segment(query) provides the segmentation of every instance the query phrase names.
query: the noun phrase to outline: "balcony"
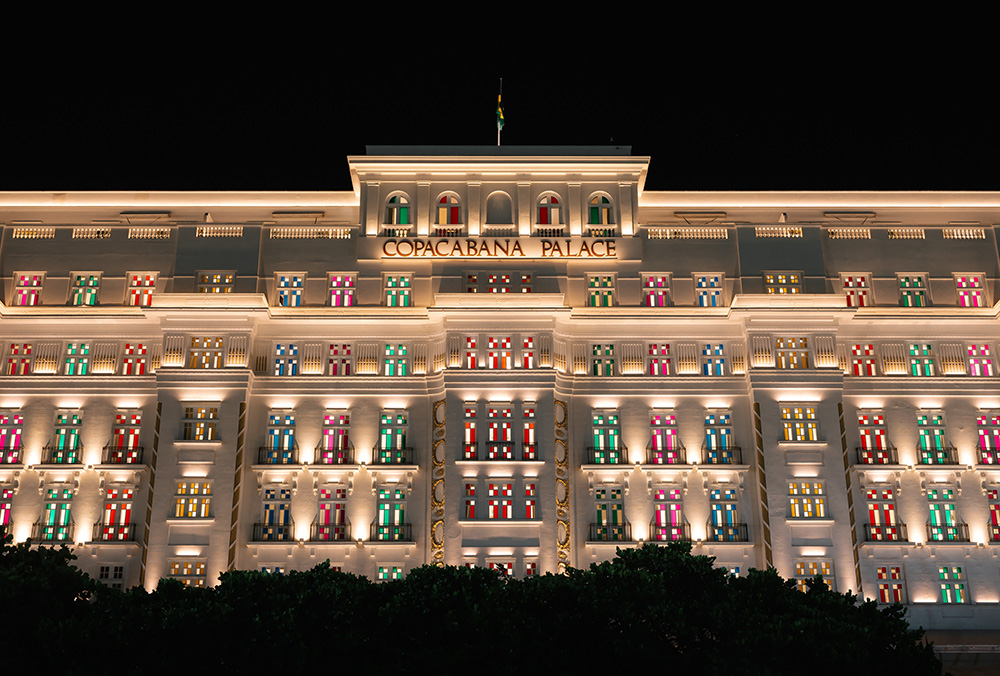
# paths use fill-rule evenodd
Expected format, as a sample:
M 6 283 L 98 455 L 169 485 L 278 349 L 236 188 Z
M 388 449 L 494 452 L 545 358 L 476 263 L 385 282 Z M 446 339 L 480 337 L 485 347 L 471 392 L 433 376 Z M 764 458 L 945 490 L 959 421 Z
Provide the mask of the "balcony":
M 486 455 L 484 459 L 488 461 L 518 461 L 533 460 L 537 459 L 537 444 L 520 444 L 522 450 L 518 454 L 518 447 L 519 443 L 515 441 L 491 441 L 486 443 Z M 470 459 L 478 459 L 473 445 L 473 455 Z
M 995 466 L 1000 466 L 1000 449 L 989 448 L 985 448 L 981 445 L 978 446 L 979 456 L 979 464 Z
M 988 525 L 990 542 L 1000 542 L 1000 525 L 996 525 L 991 523 Z
M 134 524 L 109 524 L 99 523 L 94 524 L 93 531 L 93 541 L 108 542 L 135 542 L 135 531 Z
M 654 465 L 663 465 L 686 464 L 686 452 L 683 446 L 678 444 L 676 448 L 670 449 L 658 448 L 660 449 L 654 449 L 651 442 L 646 448 L 646 453 L 645 464 Z
M 412 447 L 390 448 L 384 448 L 380 444 L 376 444 L 372 450 L 372 465 L 409 465 L 413 464 L 414 451 Z
M 561 238 L 565 236 L 565 226 L 535 226 L 532 236 L 534 237 L 547 238 Z
M 586 448 L 586 464 L 597 465 L 624 465 L 628 464 L 628 449 L 623 444 L 615 448 L 598 448 L 590 446 Z
M 432 237 L 463 237 L 465 234 L 465 229 L 464 225 L 432 225 L 430 235 Z
M 691 542 L 690 524 L 686 522 L 678 525 L 664 525 L 658 524 L 654 518 L 649 524 L 649 540 L 655 542 L 665 542 L 678 541 Z
M 298 447 L 296 443 L 292 448 L 287 449 L 268 447 L 260 447 L 258 453 L 258 464 L 265 465 L 294 465 L 298 464 Z
M 253 542 L 289 542 L 294 541 L 294 522 L 282 524 L 267 524 L 258 522 L 253 524 L 253 533 L 252 538 Z
M 21 460 L 21 450 L 19 446 L 17 447 L 0 449 L 0 465 L 15 464 L 20 464 Z
M 952 446 L 938 449 L 924 449 L 918 446 L 916 449 L 918 462 L 919 465 L 953 465 L 958 464 L 956 447 Z
M 908 538 L 905 524 L 882 525 L 864 524 L 865 536 L 865 540 L 869 542 L 908 542 Z
M 350 540 L 351 532 L 351 525 L 349 520 L 342 524 L 323 524 L 315 523 L 311 524 L 309 538 L 310 542 L 344 542 Z
M 864 465 L 898 465 L 898 457 L 895 447 L 890 447 L 886 449 L 868 449 L 861 447 L 856 447 L 857 459 L 857 464 Z
M 708 540 L 715 542 L 749 542 L 749 533 L 747 523 L 735 523 L 723 525 L 708 524 L 707 531 Z
M 940 525 L 926 524 L 927 543 L 946 542 L 970 542 L 968 525 L 964 523 L 949 525 Z
M 411 530 L 411 524 L 407 523 L 401 524 L 379 524 L 376 522 L 372 522 L 370 528 L 370 540 L 378 542 L 413 542 Z
M 42 458 L 40 464 L 47 465 L 75 465 L 82 464 L 82 459 L 83 447 L 79 444 L 74 448 L 59 448 L 50 444 L 43 447 Z
M 142 446 L 138 446 L 130 448 L 120 447 L 115 447 L 110 444 L 104 447 L 102 455 L 102 464 L 111 465 L 117 465 L 121 464 L 130 465 L 135 465 L 142 464 L 143 452 L 144 450 Z
M 609 238 L 617 236 L 617 230 L 616 226 L 610 225 L 585 225 L 585 236 L 600 238 Z
M 355 463 L 354 458 L 354 453 L 355 449 L 352 442 L 347 442 L 346 446 L 342 448 L 326 448 L 321 441 L 315 448 L 313 464 L 320 465 L 351 465 Z
M 75 529 L 75 523 L 59 525 L 47 525 L 40 522 L 35 522 L 32 527 L 31 536 L 32 541 L 38 543 L 50 543 L 57 542 L 72 543 Z
M 738 465 L 743 464 L 742 454 L 742 450 L 740 446 L 733 446 L 726 448 L 703 448 L 702 451 L 704 464 L 719 465 Z
M 589 536 L 588 541 L 595 542 L 632 542 L 631 524 L 627 522 L 626 523 L 617 525 L 605 525 L 594 523 L 590 523 Z

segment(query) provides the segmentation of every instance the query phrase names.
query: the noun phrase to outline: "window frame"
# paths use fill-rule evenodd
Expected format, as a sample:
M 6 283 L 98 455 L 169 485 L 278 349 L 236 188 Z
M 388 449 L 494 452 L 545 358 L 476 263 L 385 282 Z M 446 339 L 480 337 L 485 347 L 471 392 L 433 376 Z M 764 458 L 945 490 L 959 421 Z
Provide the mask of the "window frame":
M 871 307 L 875 305 L 875 300 L 872 274 L 869 272 L 841 272 L 838 277 L 839 283 L 839 293 L 845 296 L 847 307 L 857 308 L 862 307 Z M 855 286 L 856 282 L 855 278 L 860 278 L 864 283 L 860 286 Z M 858 299 L 863 299 L 859 304 Z M 863 293 L 858 292 L 863 289 Z
M 586 273 L 587 287 L 587 297 L 586 306 L 595 308 L 604 307 L 613 307 L 618 306 L 618 286 L 617 281 L 618 277 L 617 272 L 606 272 L 604 273 Z M 595 285 L 595 280 L 602 280 L 605 279 L 610 280 L 610 286 L 606 285 Z M 593 302 L 599 297 L 602 302 Z
M 214 494 L 212 490 L 213 480 L 202 477 L 193 477 L 175 481 L 174 504 L 174 510 L 171 518 L 195 521 L 213 519 L 214 515 L 212 511 L 212 498 Z
M 896 273 L 896 284 L 900 307 L 916 308 L 932 306 L 930 288 L 928 274 L 925 272 L 905 272 L 901 273 Z M 921 284 L 918 286 L 904 286 L 904 281 L 916 279 Z M 916 304 L 907 304 L 907 298 L 924 299 Z
M 727 307 L 726 286 L 726 280 L 725 273 L 721 272 L 701 272 L 692 272 L 692 278 L 694 294 L 694 305 L 697 307 Z M 709 283 L 714 276 L 716 284 L 708 286 L 701 286 L 703 280 L 708 280 L 704 283 Z M 704 299 L 712 299 L 713 302 L 703 302 Z M 718 289 L 715 293 L 709 292 L 714 289 Z
M 783 435 L 779 443 L 823 443 L 820 424 L 819 407 L 818 402 L 779 402 L 779 414 L 782 425 Z M 797 417 L 795 413 L 796 409 L 802 409 L 804 417 Z M 805 438 L 800 434 L 795 430 L 805 430 Z M 803 421 L 802 425 L 795 425 L 796 421 Z M 806 411 L 811 411 L 811 415 L 806 415 Z M 790 412 L 787 416 L 784 411 Z
M 96 307 L 100 305 L 100 294 L 103 272 L 101 271 L 71 271 L 69 274 L 69 296 L 67 301 L 67 305 L 73 307 Z M 78 280 L 89 278 L 97 282 L 93 284 L 87 284 L 81 287 L 77 285 Z M 91 302 L 87 302 L 87 289 L 93 289 Z M 76 302 L 81 292 L 84 302 Z
M 769 295 L 799 295 L 804 292 L 803 279 L 803 271 L 799 270 L 766 270 L 761 273 L 762 277 L 763 293 Z M 787 276 L 793 278 L 788 280 L 782 280 L 778 278 L 782 276 Z
M 125 298 L 123 304 L 132 307 L 151 307 L 153 294 L 155 293 L 160 274 L 156 271 L 126 271 Z M 152 284 L 135 284 L 134 281 L 141 279 L 145 280 L 151 278 Z M 132 302 L 137 298 L 141 302 Z
M 305 293 L 308 276 L 304 271 L 274 272 L 274 289 L 273 306 L 287 308 L 303 307 L 305 303 Z M 283 286 L 286 277 L 290 285 L 296 281 L 298 285 Z
M 673 286 L 672 273 L 668 272 L 660 273 L 641 273 L 642 295 L 642 301 L 641 305 L 644 307 L 659 307 L 657 308 L 669 307 L 673 305 Z M 663 285 L 657 282 L 663 281 Z
M 11 286 L 12 290 L 10 304 L 13 307 L 36 307 L 42 305 L 42 294 L 44 290 L 46 278 L 46 272 L 42 271 L 15 271 L 12 276 L 12 282 Z M 29 277 L 33 279 L 37 279 L 37 283 L 33 283 L 29 285 L 23 285 L 18 282 Z M 17 301 L 21 298 L 30 298 L 31 302 L 22 303 Z
M 991 306 L 988 290 L 986 274 L 982 273 L 953 273 L 952 277 L 954 281 L 956 289 L 956 306 L 966 308 L 986 308 Z M 979 280 L 979 285 L 974 287 L 970 286 L 962 286 L 962 280 L 967 278 L 975 278 Z M 976 298 L 980 299 L 976 303 L 966 304 L 962 303 L 962 298 Z M 969 290 L 971 292 L 963 296 L 963 289 Z M 979 291 L 978 296 L 973 292 Z
M 217 293 L 224 294 L 233 293 L 237 277 L 236 270 L 200 270 L 195 272 L 195 293 Z M 218 276 L 223 278 L 223 280 L 217 281 L 205 281 L 209 276 Z M 224 281 L 227 276 L 232 278 L 228 281 Z
M 340 308 L 349 307 L 355 307 L 357 304 L 357 294 L 358 272 L 327 272 L 327 295 L 325 304 L 329 307 L 336 307 Z M 339 297 L 346 298 L 350 301 L 346 303 L 334 303 L 334 298 L 338 297 L 334 292 L 336 291 L 343 292 Z M 350 283 L 335 286 L 334 281 L 338 278 L 342 278 Z
M 218 432 L 218 424 L 220 420 L 221 402 L 203 401 L 181 401 L 181 428 L 178 441 L 202 443 L 217 443 L 221 441 Z M 209 433 L 207 438 L 196 438 L 199 436 L 196 431 L 199 427 Z M 201 409 L 207 409 L 207 416 L 197 415 Z M 198 426 L 198 421 L 205 421 L 203 426 Z M 189 414 L 189 411 L 195 412 L 193 416 Z M 210 414 L 214 408 L 214 415 Z
M 413 298 L 413 284 L 415 273 L 409 272 L 384 272 L 382 275 L 382 306 L 399 308 L 404 307 L 414 307 Z M 391 286 L 389 282 L 394 278 L 398 278 L 405 281 L 405 286 Z M 390 303 L 390 298 L 402 298 L 406 301 L 402 303 Z M 405 293 L 401 294 L 389 292 L 405 290 Z

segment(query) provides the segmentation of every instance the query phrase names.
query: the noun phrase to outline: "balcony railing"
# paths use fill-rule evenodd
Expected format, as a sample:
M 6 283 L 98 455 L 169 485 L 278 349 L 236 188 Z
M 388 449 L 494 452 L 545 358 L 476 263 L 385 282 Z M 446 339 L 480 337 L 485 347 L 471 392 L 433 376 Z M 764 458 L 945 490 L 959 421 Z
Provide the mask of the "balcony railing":
M 267 465 L 291 465 L 298 464 L 298 447 L 296 443 L 292 448 L 275 448 L 267 446 L 259 447 L 258 456 L 258 464 Z
M 623 444 L 615 448 L 598 448 L 591 446 L 586 448 L 586 456 L 587 464 L 598 464 L 621 465 L 628 464 L 628 449 Z
M 895 447 L 890 447 L 886 449 L 869 449 L 858 447 L 856 448 L 857 456 L 857 464 L 866 465 L 894 465 L 898 464 L 898 457 Z
M 135 540 L 135 533 L 134 524 L 106 524 L 101 522 L 94 524 L 93 531 L 93 541 L 118 542 L 131 542 Z
M 374 541 L 389 542 L 413 542 L 411 530 L 411 524 L 407 523 L 401 524 L 379 524 L 373 521 L 370 527 L 370 540 Z
M 658 524 L 654 518 L 649 525 L 649 540 L 660 542 L 680 541 L 691 542 L 690 524 L 686 522 L 678 525 L 666 525 Z
M 709 523 L 708 526 L 708 539 L 717 542 L 749 542 L 749 531 L 746 523 L 738 523 L 722 525 L 717 525 Z
M 964 523 L 949 525 L 941 525 L 927 524 L 927 542 L 969 542 L 970 540 L 968 525 Z
M 594 523 L 590 523 L 589 541 L 595 542 L 616 541 L 628 542 L 632 541 L 631 524 L 627 522 L 623 524 L 613 525 L 605 525 Z
M 413 464 L 413 457 L 414 455 L 412 447 L 393 448 L 384 448 L 380 444 L 376 444 L 372 450 L 372 465 L 406 465 Z
M 346 522 L 342 524 L 323 524 L 315 523 L 311 524 L 309 538 L 311 542 L 343 541 L 349 541 L 351 534 L 351 525 L 349 520 L 345 520 Z
M 140 446 L 130 448 L 109 446 L 104 446 L 102 457 L 102 464 L 142 464 L 142 460 L 144 448 Z
M 651 442 L 646 448 L 646 464 L 661 465 L 686 464 L 686 452 L 683 446 L 678 444 L 676 448 L 670 449 L 654 449 Z
M 13 534 L 14 530 L 14 524 L 13 520 L 9 520 L 6 524 L 0 524 L 0 542 L 3 542 L 7 534 Z
M 315 448 L 313 464 L 322 465 L 345 465 L 354 464 L 354 456 L 355 448 L 352 442 L 348 442 L 345 448 L 326 448 L 321 441 Z
M 703 456 L 705 464 L 743 464 L 742 454 L 742 450 L 740 446 L 732 446 L 725 448 L 703 448 Z
M 253 542 L 285 542 L 294 540 L 294 523 L 291 522 L 283 524 L 275 524 L 253 523 Z
M 617 237 L 617 230 L 616 226 L 594 225 L 585 225 L 586 232 L 586 236 L 602 238 L 613 237 Z
M 979 463 L 985 465 L 1000 465 L 1000 449 L 994 449 L 984 448 L 980 445 L 978 446 L 979 456 Z
M 82 464 L 82 458 L 83 448 L 81 444 L 77 444 L 75 448 L 70 449 L 66 448 L 59 448 L 50 444 L 43 448 L 41 464 L 51 465 L 60 464 L 70 465 L 73 464 Z
M 1000 526 L 990 523 L 988 524 L 989 532 L 989 537 L 991 542 L 1000 542 Z
M 550 238 L 561 238 L 565 236 L 565 226 L 536 226 L 532 234 L 533 237 Z
M 21 461 L 21 451 L 20 447 L 15 447 L 13 448 L 4 448 L 0 449 L 0 465 L 9 464 L 19 464 Z
M 432 225 L 430 236 L 435 237 L 460 237 L 464 236 L 465 230 L 465 225 Z
M 916 451 L 919 465 L 951 465 L 958 464 L 957 451 L 955 447 L 951 446 L 939 449 L 924 449 L 917 445 Z
M 908 538 L 905 524 L 882 525 L 864 524 L 866 542 L 907 542 Z
M 59 525 L 49 525 L 39 522 L 33 524 L 31 535 L 31 539 L 35 542 L 45 543 L 48 542 L 73 542 L 73 538 L 75 527 L 74 523 Z

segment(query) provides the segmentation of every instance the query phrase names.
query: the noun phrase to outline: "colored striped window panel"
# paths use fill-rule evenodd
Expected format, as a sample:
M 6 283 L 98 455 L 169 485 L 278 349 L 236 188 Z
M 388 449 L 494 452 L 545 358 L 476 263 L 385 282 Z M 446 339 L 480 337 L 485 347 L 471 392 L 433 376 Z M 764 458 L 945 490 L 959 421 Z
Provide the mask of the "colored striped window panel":
M 955 280 L 957 292 L 958 304 L 961 307 L 979 308 L 987 306 L 987 299 L 985 294 L 984 279 L 982 275 L 961 275 L 955 275 Z
M 470 369 L 474 369 L 478 367 L 477 336 L 466 336 L 465 341 L 465 349 L 464 356 L 465 368 Z
M 195 405 L 191 404 L 183 407 L 184 416 L 182 423 L 182 440 L 189 441 L 217 441 L 217 423 L 219 419 L 219 409 L 218 404 L 207 404 Z
M 915 377 L 931 377 L 935 375 L 935 366 L 933 350 L 931 344 L 909 344 L 909 360 L 910 374 Z
M 70 303 L 73 306 L 96 306 L 98 303 L 98 295 L 101 279 L 100 273 L 71 273 L 71 280 Z
M 6 534 L 7 527 L 11 524 L 12 503 L 14 492 L 13 488 L 0 488 L 0 531 Z
M 377 581 L 401 580 L 403 577 L 403 566 L 377 566 Z
M 386 275 L 384 278 L 384 293 L 385 305 L 391 307 L 407 307 L 411 306 L 411 279 L 409 275 Z
M 708 274 L 698 274 L 694 275 L 696 302 L 699 307 L 719 307 L 723 306 L 724 275 L 720 273 L 710 273 Z
M 99 526 L 98 536 L 101 540 L 118 541 L 132 540 L 132 523 L 131 519 L 134 494 L 134 488 L 114 487 L 105 490 L 104 508 L 102 520 Z
M 64 375 L 79 376 L 89 375 L 90 371 L 90 348 L 89 343 L 75 343 L 67 343 L 64 358 L 63 371 Z
M 590 373 L 595 376 L 613 376 L 615 371 L 615 348 L 614 344 L 593 344 L 591 349 L 590 366 L 591 364 Z
M 513 501 L 513 483 L 507 482 L 489 482 L 487 485 L 487 505 L 488 511 L 487 515 L 490 520 L 509 520 L 514 518 Z
M 291 490 L 284 488 L 265 488 L 263 492 L 263 521 L 257 534 L 262 541 L 287 541 L 293 539 L 292 521 L 290 514 Z
M 846 298 L 846 303 L 847 307 L 866 307 L 874 304 L 869 281 L 871 275 L 863 274 L 846 274 L 841 276 L 841 286 Z
M 682 510 L 682 490 L 678 488 L 659 488 L 653 490 L 654 508 L 654 515 L 649 538 L 655 541 L 674 541 L 686 539 L 688 536 Z
M 876 376 L 876 356 L 874 344 L 853 344 L 851 347 L 851 359 L 853 376 Z
M 127 275 L 128 285 L 126 296 L 126 304 L 130 306 L 139 307 L 151 307 L 157 277 L 156 273 L 149 272 L 147 273 L 130 273 Z
M 899 285 L 900 303 L 901 307 L 926 307 L 929 303 L 926 275 L 918 274 L 897 275 L 897 280 Z
M 595 490 L 596 523 L 592 533 L 592 538 L 597 541 L 618 541 L 627 539 L 628 531 L 624 513 L 623 490 L 619 488 L 600 488 Z
M 44 273 L 14 273 L 14 280 L 15 287 L 12 302 L 13 306 L 24 307 L 37 306 L 41 304 L 41 295 L 44 279 Z
M 938 570 L 938 577 L 940 588 L 940 601 L 944 604 L 961 604 L 968 603 L 967 587 L 966 576 L 963 568 L 959 566 L 941 566 Z
M 927 489 L 927 497 L 929 502 L 930 520 L 928 529 L 929 533 L 929 539 L 933 541 L 964 541 L 968 539 L 964 532 L 964 524 L 959 521 L 955 500 L 954 489 L 946 488 Z
M 834 583 L 832 562 L 824 560 L 799 560 L 794 562 L 794 567 L 795 573 L 793 577 L 797 584 L 797 588 L 803 592 L 807 592 L 809 587 L 808 582 L 810 582 L 818 576 L 822 578 L 822 580 L 831 590 L 835 589 Z
M 23 423 L 23 416 L 19 413 L 11 411 L 0 411 L 0 464 L 16 464 L 20 462 L 21 454 Z
M 197 293 L 232 293 L 234 288 L 236 274 L 233 272 L 205 271 L 207 272 L 199 272 L 197 276 Z
M 393 195 L 387 200 L 385 214 L 385 224 L 390 225 L 411 225 L 409 198 L 404 195 Z
M 989 344 L 969 344 L 966 346 L 968 357 L 969 371 L 969 375 L 974 376 L 990 377 L 994 375 L 992 358 Z
M 491 403 L 487 410 L 487 460 L 513 460 L 515 446 L 512 421 L 513 413 L 513 407 L 509 405 L 503 405 L 499 406 Z
M 406 494 L 404 489 L 398 488 L 378 488 L 377 515 L 375 534 L 375 539 L 381 541 L 402 541 L 407 537 L 405 519 L 405 502 Z
M 802 293 L 802 276 L 800 272 L 769 272 L 763 274 L 764 292 L 769 295 L 777 295 L 798 294 Z
M 625 462 L 621 441 L 621 434 L 619 416 L 617 412 L 600 411 L 592 414 L 593 462 L 597 464 L 620 464 Z
M 352 274 L 329 274 L 329 305 L 332 307 L 353 307 L 356 303 L 355 291 L 356 283 L 356 275 Z
M 543 226 L 558 225 L 562 225 L 562 206 L 559 198 L 556 196 L 544 196 L 540 199 L 538 204 L 537 225 Z
M 306 275 L 303 273 L 280 273 L 276 275 L 277 298 L 277 305 L 281 307 L 299 307 L 302 305 L 304 285 Z
M 440 225 L 458 225 L 462 224 L 461 202 L 457 196 L 451 195 L 443 195 L 438 199 L 437 206 L 437 216 L 436 223 Z
M 505 560 L 503 561 L 492 561 L 488 562 L 488 568 L 491 570 L 501 574 L 505 577 L 513 577 L 514 562 L 509 560 Z
M 676 416 L 671 412 L 661 412 L 655 411 L 650 414 L 650 433 L 649 460 L 650 464 L 681 464 L 686 458 L 682 458 L 683 448 L 679 440 Z
M 590 275 L 588 278 L 588 306 L 593 307 L 610 307 L 616 305 L 616 281 L 614 275 Z
M 31 343 L 8 343 L 8 353 L 6 362 L 5 375 L 28 375 L 32 373 L 33 359 L 33 347 Z
M 721 542 L 732 541 L 741 541 L 742 536 L 738 514 L 737 494 L 735 488 L 714 488 L 709 490 L 710 512 L 709 535 L 712 540 Z
M 46 490 L 43 518 L 38 538 L 43 541 L 71 541 L 73 536 L 72 531 L 71 510 L 73 491 L 68 488 L 54 488 Z
M 477 486 L 475 482 L 466 482 L 464 485 L 464 519 L 476 519 L 476 494 Z
M 989 502 L 989 521 L 988 525 L 990 542 L 996 542 L 1000 541 L 1000 489 L 987 489 L 987 498 Z
M 82 450 L 80 442 L 80 431 L 82 424 L 82 417 L 80 413 L 66 412 L 60 412 L 56 414 L 54 439 L 51 448 L 51 455 L 49 459 L 52 464 L 75 464 L 80 462 L 80 455 Z
M 408 351 L 407 345 L 403 344 L 385 344 L 383 367 L 383 373 L 387 376 L 399 376 L 404 377 L 410 375 Z
M 648 343 L 646 362 L 646 374 L 653 376 L 669 376 L 671 372 L 670 344 L 662 343 Z
M 217 369 L 223 367 L 223 338 L 216 336 L 193 337 L 190 338 L 188 366 L 193 369 Z
M 789 481 L 788 485 L 789 507 L 789 517 L 793 519 L 824 519 L 827 515 L 826 511 L 825 490 L 823 482 L 815 481 Z
M 123 348 L 122 375 L 135 375 L 139 376 L 146 375 L 147 371 L 147 348 L 146 344 L 132 343 L 125 343 Z
M 537 518 L 536 503 L 536 484 L 533 482 L 526 482 L 524 485 L 525 505 L 524 512 L 524 518 L 529 520 Z
M 313 539 L 321 541 L 336 541 L 347 540 L 349 536 L 346 514 L 347 489 L 337 487 L 327 487 L 319 489 L 319 510 L 316 528 Z
M 170 577 L 180 580 L 185 586 L 200 587 L 204 587 L 206 583 L 206 566 L 205 562 L 197 561 L 176 561 L 169 561 Z
M 299 375 L 299 366 L 298 347 L 296 344 L 284 343 L 276 343 L 274 349 L 274 368 L 273 375 L 280 376 L 292 376 Z
M 521 366 L 525 369 L 531 369 L 535 367 L 535 338 L 532 336 L 522 336 L 521 340 L 522 344 L 521 357 Z
M 917 412 L 918 440 L 918 464 L 929 465 L 954 464 L 953 449 L 947 440 L 944 415 L 940 413 L 931 413 Z
M 536 561 L 525 561 L 525 577 L 535 577 L 538 573 L 538 565 Z
M 211 514 L 211 481 L 183 481 L 176 484 L 174 517 L 189 519 L 209 518 Z
M 876 574 L 879 602 L 884 604 L 899 603 L 906 603 L 905 583 L 902 566 L 876 566 Z
M 464 409 L 464 423 L 463 456 L 463 460 L 474 460 L 478 459 L 477 417 L 478 413 L 477 402 L 465 402 Z
M 528 461 L 538 460 L 537 443 L 535 433 L 535 402 L 531 401 L 526 401 L 522 403 L 522 415 L 523 419 L 522 428 L 522 459 Z
M 478 293 L 479 290 L 478 285 L 478 279 L 480 277 L 476 274 L 467 274 L 466 279 L 466 291 L 469 293 Z
M 408 420 L 406 412 L 398 411 L 384 411 L 380 415 L 379 439 L 378 450 L 379 456 L 378 460 L 382 464 L 402 464 L 406 458 L 406 447 Z
M 615 223 L 614 216 L 614 206 L 611 200 L 607 196 L 597 195 L 590 199 L 588 212 L 589 216 L 588 225 L 612 225 Z
M 513 363 L 512 338 L 509 336 L 494 337 L 490 335 L 487 339 L 487 369 L 509 369 L 513 368 Z
M 882 452 L 886 453 L 892 449 L 887 436 L 887 429 L 884 414 L 874 412 L 858 413 L 858 422 L 861 447 L 865 464 L 885 464 L 878 462 L 868 462 L 869 457 L 875 458 L 875 452 Z
M 351 461 L 350 455 L 352 448 L 349 436 L 350 426 L 350 414 L 346 412 L 329 412 L 324 413 L 322 437 L 318 451 L 318 464 L 344 464 Z
M 807 337 L 777 337 L 776 342 L 775 362 L 778 369 L 810 369 L 810 352 Z
M 897 520 L 895 489 L 890 487 L 876 486 L 865 490 L 868 514 L 868 522 L 865 528 L 867 541 L 907 541 L 905 530 Z
M 295 423 L 295 417 L 293 413 L 285 411 L 275 410 L 270 412 L 268 417 L 267 438 L 263 460 L 267 464 L 290 464 L 296 461 Z
M 643 285 L 643 305 L 647 307 L 668 307 L 671 303 L 670 274 L 645 274 L 642 279 Z
M 809 405 L 782 405 L 780 411 L 782 420 L 784 441 L 810 442 L 819 440 L 819 428 L 816 407 Z
M 111 464 L 136 464 L 140 462 L 142 449 L 140 442 L 141 424 L 142 418 L 141 411 L 121 411 L 116 411 L 111 443 L 108 450 L 107 461 Z
M 353 365 L 352 344 L 338 344 L 329 344 L 328 369 L 329 375 L 334 376 L 350 376 L 353 372 Z
M 726 375 L 726 361 L 724 355 L 724 344 L 703 344 L 701 346 L 701 369 L 702 375 L 709 376 L 722 376 Z
M 487 292 L 492 293 L 500 293 L 507 294 L 511 293 L 511 283 L 512 273 L 503 273 L 501 274 L 490 274 L 486 275 L 487 281 Z
M 711 464 L 733 464 L 737 461 L 736 448 L 733 439 L 732 414 L 728 411 L 709 411 L 705 417 L 705 450 L 707 462 Z

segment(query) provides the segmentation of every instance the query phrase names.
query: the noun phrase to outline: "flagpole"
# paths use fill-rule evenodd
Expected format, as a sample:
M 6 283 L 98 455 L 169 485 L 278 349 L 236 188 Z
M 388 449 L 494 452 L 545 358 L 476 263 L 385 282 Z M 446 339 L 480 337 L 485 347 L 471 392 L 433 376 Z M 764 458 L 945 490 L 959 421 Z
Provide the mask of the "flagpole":
M 501 106 L 502 98 L 502 76 L 499 83 L 498 104 L 497 138 L 497 146 L 499 147 L 501 143 L 502 115 L 502 110 Z

